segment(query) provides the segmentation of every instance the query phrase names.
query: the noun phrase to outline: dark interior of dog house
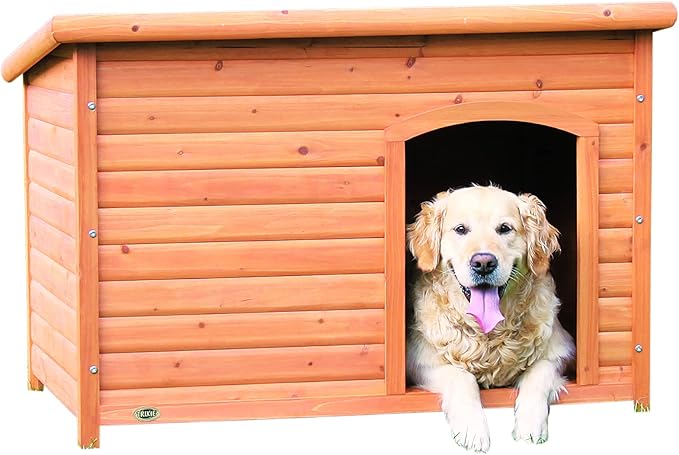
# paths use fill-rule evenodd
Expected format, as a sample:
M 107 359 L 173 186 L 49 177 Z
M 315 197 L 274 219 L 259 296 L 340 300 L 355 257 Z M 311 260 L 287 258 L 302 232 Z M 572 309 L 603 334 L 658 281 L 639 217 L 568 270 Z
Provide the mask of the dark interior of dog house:
M 576 257 L 576 136 L 561 130 L 536 124 L 506 121 L 486 121 L 457 125 L 438 129 L 406 141 L 406 223 L 412 223 L 420 209 L 420 203 L 432 199 L 437 192 L 468 186 L 472 184 L 486 185 L 491 183 L 511 192 L 535 194 L 546 204 L 548 220 L 561 232 L 560 242 L 562 251 L 553 258 L 551 269 L 562 306 L 558 317 L 565 329 L 575 338 L 577 324 Z M 406 295 L 410 295 L 410 286 L 414 280 L 415 262 L 408 251 L 406 261 Z M 575 379 L 575 369 L 568 372 L 569 379 Z

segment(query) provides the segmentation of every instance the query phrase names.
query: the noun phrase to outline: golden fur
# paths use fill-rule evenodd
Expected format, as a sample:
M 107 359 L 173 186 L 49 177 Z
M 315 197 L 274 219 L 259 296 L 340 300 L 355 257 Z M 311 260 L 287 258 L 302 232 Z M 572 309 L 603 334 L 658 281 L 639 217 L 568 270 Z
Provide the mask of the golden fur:
M 559 250 L 558 231 L 546 220 L 544 204 L 534 195 L 516 195 L 490 186 L 468 188 L 440 193 L 430 202 L 423 203 L 416 222 L 408 227 L 408 243 L 421 271 L 410 296 L 414 314 L 408 333 L 408 375 L 412 382 L 443 395 L 443 408 L 447 414 L 457 442 L 467 448 L 484 451 L 489 447 L 487 428 L 478 400 L 478 386 L 487 387 L 519 385 L 520 391 L 516 406 L 524 402 L 525 407 L 516 413 L 515 438 L 541 442 L 547 439 L 546 408 L 564 386 L 562 375 L 565 363 L 571 359 L 574 351 L 572 339 L 561 326 L 557 318 L 560 303 L 555 294 L 554 282 L 548 270 L 551 255 Z M 469 302 L 459 286 L 471 287 L 476 283 L 469 266 L 470 258 L 477 252 L 488 252 L 497 257 L 496 286 L 508 284 L 499 306 L 505 319 L 487 334 L 482 332 L 474 316 L 466 313 Z M 468 233 L 460 235 L 454 229 L 461 225 L 469 227 Z M 505 224 L 512 230 L 501 234 L 497 227 Z M 461 416 L 458 410 L 466 406 L 470 417 Z M 530 382 L 532 390 L 521 390 L 524 382 Z M 460 389 L 473 398 L 460 396 Z M 469 418 L 477 422 L 464 422 Z

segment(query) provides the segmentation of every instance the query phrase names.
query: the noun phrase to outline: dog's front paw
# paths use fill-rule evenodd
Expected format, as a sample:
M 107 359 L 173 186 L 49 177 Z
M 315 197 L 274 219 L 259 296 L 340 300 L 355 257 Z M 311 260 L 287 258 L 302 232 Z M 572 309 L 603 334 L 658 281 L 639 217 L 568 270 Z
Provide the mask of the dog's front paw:
M 522 440 L 529 443 L 537 444 L 541 444 L 547 441 L 548 437 L 548 423 L 549 405 L 545 402 L 538 401 L 534 402 L 524 402 L 517 406 L 515 413 L 515 425 L 512 434 L 514 440 Z
M 468 450 L 472 450 L 476 452 L 487 452 L 490 447 L 490 438 L 489 431 L 485 415 L 481 407 L 470 404 L 459 404 L 446 411 L 447 420 L 451 428 L 451 433 L 455 442 L 460 446 Z

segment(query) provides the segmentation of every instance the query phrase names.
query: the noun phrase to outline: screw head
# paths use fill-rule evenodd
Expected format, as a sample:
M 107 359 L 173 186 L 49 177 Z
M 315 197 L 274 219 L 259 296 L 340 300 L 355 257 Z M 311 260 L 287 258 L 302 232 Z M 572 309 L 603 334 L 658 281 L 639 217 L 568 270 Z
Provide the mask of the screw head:
M 93 365 L 89 367 L 89 371 L 91 374 L 96 375 L 98 372 L 98 367 L 94 365 Z
M 89 110 L 94 111 L 96 108 L 96 103 L 92 101 L 91 101 L 87 103 L 87 106 Z
M 637 353 L 641 353 L 643 351 L 643 347 L 639 344 L 637 344 L 634 349 Z
M 97 231 L 93 229 L 88 232 L 89 237 L 94 238 L 98 237 L 97 236 Z
M 644 220 L 643 216 L 639 215 L 635 217 L 635 220 L 637 224 L 641 224 L 645 221 Z
M 636 100 L 640 103 L 643 103 L 645 100 L 645 96 L 642 94 L 640 94 L 636 96 Z

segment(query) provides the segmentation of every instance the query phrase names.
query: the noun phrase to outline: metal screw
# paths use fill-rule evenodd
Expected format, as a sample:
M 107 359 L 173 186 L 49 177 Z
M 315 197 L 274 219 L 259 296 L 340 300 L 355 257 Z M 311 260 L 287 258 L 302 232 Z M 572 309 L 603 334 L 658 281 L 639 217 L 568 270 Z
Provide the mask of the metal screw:
M 643 103 L 645 100 L 645 96 L 642 94 L 640 94 L 636 96 L 636 98 L 639 103 Z
M 634 349 L 637 353 L 641 353 L 643 351 L 643 347 L 639 344 L 637 344 Z
M 97 236 L 97 231 L 93 229 L 88 232 L 89 237 L 94 238 L 98 237 Z
M 96 108 L 96 103 L 92 101 L 91 101 L 87 103 L 87 106 L 89 110 L 94 111 Z
M 635 220 L 637 224 L 641 224 L 645 221 L 644 220 L 643 216 L 639 215 L 635 217 Z
M 91 374 L 96 375 L 98 372 L 98 367 L 94 365 L 93 365 L 89 367 L 89 371 Z

